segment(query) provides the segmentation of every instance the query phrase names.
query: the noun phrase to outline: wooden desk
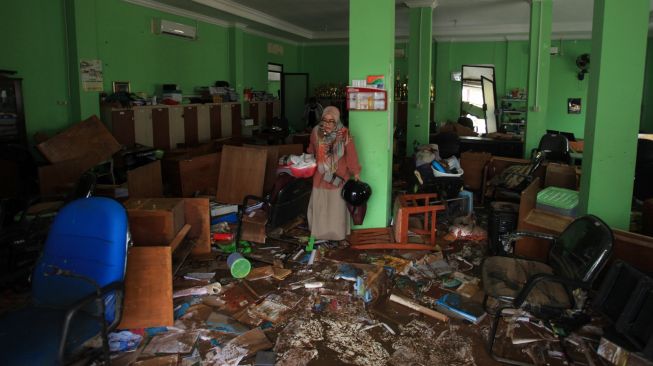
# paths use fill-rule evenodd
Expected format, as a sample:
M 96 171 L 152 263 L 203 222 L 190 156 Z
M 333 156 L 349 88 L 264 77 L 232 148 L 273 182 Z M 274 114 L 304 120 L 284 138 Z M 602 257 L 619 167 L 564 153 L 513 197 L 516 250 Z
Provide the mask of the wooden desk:
M 520 140 L 509 140 L 495 139 L 484 137 L 479 137 L 465 136 L 460 138 L 460 152 L 470 151 L 483 152 L 487 152 L 495 156 L 499 156 L 519 158 L 523 158 L 524 143 Z
M 192 251 L 192 255 L 205 255 L 211 253 L 209 205 L 209 200 L 205 198 L 160 198 L 152 201 L 156 201 L 159 207 L 169 207 L 182 208 L 183 226 L 180 230 L 172 233 L 172 239 L 164 245 L 149 245 L 147 232 L 143 232 L 140 238 L 141 242 L 135 241 L 128 254 L 125 281 L 125 295 L 122 319 L 119 328 L 128 329 L 162 326 L 170 326 L 174 324 L 173 311 L 172 287 L 173 273 L 173 260 L 181 250 L 183 238 L 195 241 L 195 245 Z M 164 231 L 163 226 L 167 226 L 166 231 L 171 231 L 174 226 L 170 219 L 163 218 L 159 219 L 153 218 L 158 224 L 158 229 L 150 225 L 150 233 L 157 230 Z M 134 232 L 136 222 L 133 213 L 138 209 L 132 209 L 127 211 L 130 219 L 130 228 Z M 135 201 L 125 203 L 127 207 L 139 206 Z M 152 216 L 156 213 L 145 213 Z

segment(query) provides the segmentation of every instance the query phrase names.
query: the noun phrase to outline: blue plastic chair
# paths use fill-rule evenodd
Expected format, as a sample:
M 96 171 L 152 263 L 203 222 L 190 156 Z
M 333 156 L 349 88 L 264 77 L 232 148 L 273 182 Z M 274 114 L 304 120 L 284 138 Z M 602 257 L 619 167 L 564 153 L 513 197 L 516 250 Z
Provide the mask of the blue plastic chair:
M 81 344 L 98 335 L 102 335 L 104 357 L 108 365 L 108 350 L 107 333 L 116 327 L 119 322 L 122 308 L 123 288 L 129 239 L 127 217 L 125 210 L 122 205 L 112 199 L 100 197 L 91 197 L 73 201 L 60 210 L 52 225 L 41 257 L 37 263 L 33 276 L 32 302 L 28 307 L 4 315 L 0 320 L 0 365 L 60 365 L 74 360 L 82 350 Z

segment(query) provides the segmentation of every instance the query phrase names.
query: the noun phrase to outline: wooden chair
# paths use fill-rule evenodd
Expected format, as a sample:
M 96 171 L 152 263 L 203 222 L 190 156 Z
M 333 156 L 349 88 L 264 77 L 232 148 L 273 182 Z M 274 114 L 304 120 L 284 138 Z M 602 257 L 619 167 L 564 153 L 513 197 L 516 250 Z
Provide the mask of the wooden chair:
M 436 219 L 437 211 L 444 210 L 444 206 L 437 203 L 438 194 L 433 193 L 428 193 L 424 194 L 405 194 L 398 197 L 393 225 L 391 227 L 353 230 L 349 239 L 352 248 L 361 250 L 368 249 L 396 249 L 419 250 L 431 250 L 435 249 L 436 243 Z M 428 236 L 429 240 L 428 244 L 410 243 L 408 238 L 409 234 L 409 230 L 416 234 Z M 418 215 L 423 216 L 423 228 L 409 228 L 409 220 L 411 215 L 415 216 Z

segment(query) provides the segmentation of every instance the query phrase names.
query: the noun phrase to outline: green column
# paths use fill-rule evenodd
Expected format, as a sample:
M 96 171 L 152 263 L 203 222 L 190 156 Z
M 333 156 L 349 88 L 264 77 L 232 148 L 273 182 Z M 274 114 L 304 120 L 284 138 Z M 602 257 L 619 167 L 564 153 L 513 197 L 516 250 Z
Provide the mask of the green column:
M 91 91 L 84 91 L 80 75 L 80 60 L 87 59 L 99 59 L 100 55 L 98 53 L 96 20 L 97 14 L 95 1 L 81 0 L 66 0 L 66 16 L 69 64 L 71 101 L 71 116 L 74 122 L 85 119 L 92 115 L 100 116 L 99 105 L 99 92 Z M 111 85 L 111 81 L 104 80 L 104 86 Z
M 532 149 L 537 148 L 540 139 L 546 132 L 550 65 L 550 55 L 552 12 L 552 0 L 531 0 L 531 9 L 529 43 L 528 96 L 528 104 L 524 154 L 526 158 L 530 157 Z
M 241 97 L 241 101 L 244 101 L 244 96 L 243 91 L 245 87 L 244 82 L 244 67 L 245 63 L 244 56 L 244 34 L 243 30 L 246 26 L 238 23 L 229 28 L 229 51 L 230 83 L 231 85 Z M 241 109 L 243 108 L 243 104 L 241 102 Z
M 582 213 L 595 214 L 613 227 L 628 230 L 630 217 L 637 138 L 640 117 L 649 13 L 649 0 L 631 0 L 626 4 L 618 0 L 595 0 L 594 4 L 590 74 L 585 131 L 585 144 L 582 169 L 580 206 Z
M 349 111 L 349 126 L 355 141 L 362 169 L 361 179 L 371 185 L 373 194 L 369 202 L 363 227 L 384 227 L 388 224 L 390 212 L 391 190 L 392 141 L 393 133 L 394 47 L 395 41 L 395 0 L 350 0 L 349 51 L 349 80 L 365 79 L 369 75 L 385 75 L 385 88 L 388 92 L 387 111 Z
M 407 140 L 407 155 L 413 153 L 415 143 L 420 144 L 427 144 L 429 139 L 430 86 L 431 76 L 432 36 L 432 14 L 435 1 L 419 1 L 405 1 L 406 5 L 410 7 L 410 25 L 408 51 L 408 91 Z

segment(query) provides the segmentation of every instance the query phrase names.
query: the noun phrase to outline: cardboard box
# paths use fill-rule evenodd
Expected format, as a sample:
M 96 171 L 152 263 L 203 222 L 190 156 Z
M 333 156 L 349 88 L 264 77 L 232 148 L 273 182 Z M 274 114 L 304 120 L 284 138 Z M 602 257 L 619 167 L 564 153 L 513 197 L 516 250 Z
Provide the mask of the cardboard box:
M 130 199 L 125 204 L 128 216 L 130 230 L 134 244 L 139 246 L 162 245 L 168 245 L 174 238 L 185 223 L 185 211 L 183 199 L 177 198 L 153 198 L 149 199 Z

